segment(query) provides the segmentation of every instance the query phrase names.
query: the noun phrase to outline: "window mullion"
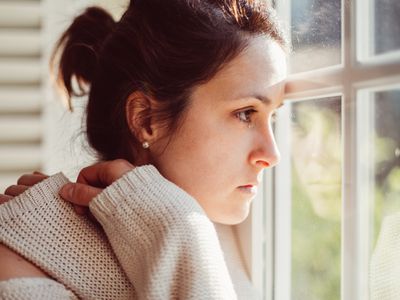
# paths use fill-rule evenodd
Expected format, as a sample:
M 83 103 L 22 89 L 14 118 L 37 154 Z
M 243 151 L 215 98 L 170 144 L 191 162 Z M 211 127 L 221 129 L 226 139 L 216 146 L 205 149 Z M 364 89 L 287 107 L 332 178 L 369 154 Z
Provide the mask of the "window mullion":
M 265 171 L 265 176 L 263 182 L 263 190 L 264 196 L 263 207 L 264 219 L 263 217 L 264 239 L 263 249 L 264 255 L 264 276 L 263 295 L 265 300 L 274 300 L 274 281 L 275 279 L 274 274 L 275 263 L 274 265 L 275 258 L 274 247 L 276 239 L 275 238 L 275 220 L 276 216 L 274 212 L 275 211 L 274 192 L 275 185 L 274 180 L 274 176 L 275 170 L 269 169 Z
M 279 111 L 276 126 L 276 134 L 278 146 L 281 152 L 281 161 L 278 167 L 275 168 L 275 194 L 274 198 L 275 230 L 274 236 L 279 237 L 274 240 L 274 257 L 275 261 L 274 274 L 274 300 L 291 300 L 291 240 L 292 236 L 291 229 L 291 185 L 291 148 L 290 143 L 291 139 L 290 120 L 291 108 L 288 104 Z
M 342 165 L 342 239 L 341 252 L 342 250 L 341 278 L 341 299 L 346 300 L 359 299 L 359 284 L 358 280 L 359 276 L 359 244 L 356 238 L 358 233 L 358 221 L 359 217 L 357 213 L 356 173 L 357 167 L 356 138 L 357 134 L 356 129 L 356 105 L 355 107 L 356 92 L 353 88 L 355 82 L 361 79 L 358 77 L 363 75 L 356 71 L 359 65 L 357 61 L 358 37 L 356 33 L 358 16 L 356 13 L 361 1 L 355 2 L 345 1 L 343 7 L 343 67 L 344 65 L 342 108 L 342 149 L 343 154 Z

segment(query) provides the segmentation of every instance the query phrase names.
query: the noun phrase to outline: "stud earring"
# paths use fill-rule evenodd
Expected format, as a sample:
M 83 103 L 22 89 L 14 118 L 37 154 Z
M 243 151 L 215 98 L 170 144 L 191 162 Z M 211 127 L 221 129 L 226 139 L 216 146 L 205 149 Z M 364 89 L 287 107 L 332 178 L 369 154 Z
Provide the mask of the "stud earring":
M 145 149 L 149 148 L 150 144 L 149 146 L 149 143 L 146 141 L 142 143 L 142 147 Z

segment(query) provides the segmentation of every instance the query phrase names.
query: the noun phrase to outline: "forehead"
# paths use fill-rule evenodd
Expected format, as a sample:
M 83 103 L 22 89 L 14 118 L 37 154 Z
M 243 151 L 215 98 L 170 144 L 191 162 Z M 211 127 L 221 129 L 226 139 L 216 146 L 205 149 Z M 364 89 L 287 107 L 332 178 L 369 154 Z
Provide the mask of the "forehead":
M 199 87 L 197 93 L 202 93 L 213 94 L 228 99 L 243 97 L 247 97 L 254 94 L 270 98 L 279 90 L 283 89 L 283 82 L 286 77 L 286 57 L 285 53 L 278 43 L 267 38 L 260 36 L 251 39 L 246 49 L 226 65 L 209 81 L 205 84 Z

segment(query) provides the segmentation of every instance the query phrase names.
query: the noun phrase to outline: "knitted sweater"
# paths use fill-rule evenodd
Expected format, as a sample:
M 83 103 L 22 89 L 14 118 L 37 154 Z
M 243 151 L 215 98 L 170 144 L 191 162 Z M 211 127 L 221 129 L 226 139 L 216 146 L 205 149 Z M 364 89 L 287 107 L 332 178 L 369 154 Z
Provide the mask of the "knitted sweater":
M 75 214 L 71 205 L 58 197 L 58 191 L 68 180 L 60 173 L 43 181 L 12 200 L 0 206 L 0 241 L 44 270 L 53 279 L 29 278 L 18 278 L 0 282 L 0 299 L 148 299 L 254 299 L 259 298 L 245 273 L 231 226 L 212 223 L 194 198 L 165 178 L 152 165 L 135 168 L 116 181 L 90 202 L 90 210 L 102 226 L 101 229 L 86 218 Z

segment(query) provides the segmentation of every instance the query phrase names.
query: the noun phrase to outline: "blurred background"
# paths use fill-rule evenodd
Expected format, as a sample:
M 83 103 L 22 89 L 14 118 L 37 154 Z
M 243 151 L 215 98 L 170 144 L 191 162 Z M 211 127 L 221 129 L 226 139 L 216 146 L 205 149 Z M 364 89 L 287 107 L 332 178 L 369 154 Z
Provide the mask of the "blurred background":
M 85 104 L 85 99 L 77 99 L 74 103 L 74 113 L 68 112 L 63 95 L 55 89 L 53 79 L 49 69 L 49 59 L 56 41 L 64 30 L 70 23 L 73 17 L 90 5 L 99 5 L 107 9 L 118 19 L 124 11 L 127 1 L 116 0 L 112 1 L 52 0 L 0 0 L 0 192 L 13 183 L 22 173 L 40 170 L 48 174 L 52 174 L 61 170 L 70 178 L 74 178 L 82 165 L 88 164 L 93 160 L 83 138 L 82 115 Z

